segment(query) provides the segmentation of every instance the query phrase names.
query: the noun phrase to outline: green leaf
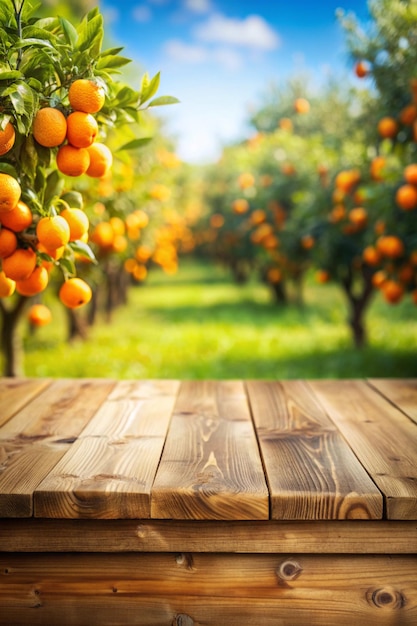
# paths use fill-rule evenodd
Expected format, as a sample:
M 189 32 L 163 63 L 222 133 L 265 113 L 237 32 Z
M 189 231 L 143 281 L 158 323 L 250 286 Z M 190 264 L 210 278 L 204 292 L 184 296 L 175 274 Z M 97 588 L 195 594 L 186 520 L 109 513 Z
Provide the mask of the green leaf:
M 59 17 L 60 25 L 65 38 L 68 44 L 73 48 L 77 45 L 78 35 L 76 28 L 65 18 Z
M 32 38 L 27 38 L 29 39 L 22 40 L 16 43 L 16 48 L 22 48 L 35 46 L 40 47 L 47 47 L 53 50 L 54 50 L 54 46 L 52 45 L 50 41 L 44 39 Z
M 158 72 L 150 81 L 147 74 L 143 77 L 141 86 L 140 99 L 140 104 L 148 100 L 155 94 L 159 86 L 160 82 L 160 72 Z
M 74 261 L 71 259 L 67 257 L 61 257 L 59 260 L 59 264 L 64 274 L 65 278 L 67 278 L 76 274 L 76 270 Z
M 34 140 L 32 135 L 29 135 L 25 140 L 22 145 L 20 152 L 20 162 L 23 172 L 32 180 L 37 167 L 38 160 L 38 156 L 34 144 Z
M 26 40 L 31 39 L 42 40 L 46 40 L 50 42 L 57 42 L 56 36 L 48 30 L 34 26 L 29 26 L 24 28 L 22 32 L 22 39 Z
M 44 204 L 45 208 L 49 208 L 54 198 L 61 195 L 64 185 L 64 181 L 60 176 L 58 171 L 55 170 L 49 174 L 46 180 L 46 184 L 44 196 Z
M 18 178 L 18 174 L 15 168 L 15 167 L 8 163 L 5 163 L 0 161 L 0 171 L 2 172 L 10 175 L 17 179 Z
M 25 78 L 23 73 L 17 70 L 11 70 L 9 71 L 0 71 L 0 80 L 12 80 Z
M 176 97 L 170 96 L 161 96 L 157 98 L 156 98 L 150 102 L 147 106 L 149 107 L 160 106 L 165 105 L 176 104 L 180 102 Z
M 77 253 L 88 259 L 94 263 L 97 263 L 97 260 L 94 254 L 89 245 L 79 240 L 70 243 L 69 245 L 72 250 Z
M 121 67 L 131 62 L 131 59 L 124 57 L 116 55 L 108 56 L 100 58 L 97 64 L 98 69 L 102 70 Z
M 138 138 L 131 141 L 123 145 L 119 148 L 118 147 L 117 151 L 127 150 L 131 150 L 143 147 L 144 146 L 151 142 L 153 138 L 151 137 L 141 137 L 143 138 Z
M 101 52 L 99 59 L 100 57 L 100 59 L 107 56 L 114 56 L 119 54 L 124 48 L 125 47 L 113 47 Z
M 103 37 L 103 17 L 99 14 L 91 19 L 85 19 L 82 21 L 78 30 L 78 35 L 77 50 L 81 52 L 89 51 L 89 54 L 93 57 L 97 57 L 100 53 Z
M 81 193 L 77 191 L 72 190 L 62 195 L 60 199 L 67 203 L 71 208 L 78 208 L 82 209 L 83 207 L 83 197 Z

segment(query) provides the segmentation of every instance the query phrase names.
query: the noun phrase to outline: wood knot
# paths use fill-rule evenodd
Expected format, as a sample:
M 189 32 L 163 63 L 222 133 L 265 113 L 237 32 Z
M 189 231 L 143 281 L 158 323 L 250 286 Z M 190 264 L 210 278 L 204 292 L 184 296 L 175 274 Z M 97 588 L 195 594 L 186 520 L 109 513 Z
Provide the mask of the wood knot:
M 295 580 L 300 575 L 303 570 L 299 563 L 294 560 L 290 559 L 282 562 L 277 570 L 277 575 L 280 580 L 285 582 Z
M 194 626 L 194 623 L 193 619 L 189 616 L 185 614 L 177 614 L 175 617 L 173 623 L 172 621 L 172 626 Z
M 187 570 L 192 570 L 194 565 L 193 561 L 193 557 L 191 553 L 178 553 L 175 557 L 175 558 L 177 565 L 184 566 Z
M 387 587 L 376 589 L 370 589 L 367 593 L 367 599 L 369 603 L 379 608 L 394 609 L 400 609 L 407 603 L 402 593 L 392 587 Z

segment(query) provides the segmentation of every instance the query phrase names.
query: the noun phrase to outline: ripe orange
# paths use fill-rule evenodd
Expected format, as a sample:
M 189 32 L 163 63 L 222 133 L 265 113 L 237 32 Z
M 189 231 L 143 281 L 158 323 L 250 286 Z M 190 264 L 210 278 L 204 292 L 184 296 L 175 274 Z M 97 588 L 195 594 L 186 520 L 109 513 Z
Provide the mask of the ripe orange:
M 358 61 L 355 66 L 355 73 L 357 77 L 362 78 L 366 76 L 369 72 L 369 70 L 367 64 L 363 61 Z
M 301 245 L 303 249 L 308 250 L 314 247 L 315 241 L 315 240 L 313 236 L 308 234 L 309 235 L 304 235 L 301 239 Z
M 98 132 L 98 125 L 96 119 L 91 114 L 80 111 L 75 111 L 69 115 L 67 119 L 67 138 L 69 143 L 74 146 L 80 148 L 88 148 L 94 141 Z
M 8 122 L 3 130 L 0 129 L 0 157 L 10 151 L 13 146 L 15 142 L 15 130 L 12 124 Z
M 332 209 L 330 213 L 329 218 L 330 222 L 335 223 L 339 222 L 344 219 L 346 212 L 345 206 L 342 204 L 336 204 Z
M 0 223 L 7 228 L 15 232 L 20 232 L 26 229 L 31 225 L 33 220 L 33 216 L 31 211 L 27 204 L 20 200 L 14 208 L 6 213 L 0 214 Z
M 269 283 L 274 284 L 281 282 L 282 278 L 282 271 L 277 267 L 272 267 L 268 269 L 266 278 Z
M 376 181 L 380 181 L 384 179 L 384 170 L 386 166 L 386 158 L 382 156 L 376 156 L 372 161 L 370 165 L 370 172 L 372 179 Z
M 387 280 L 382 284 L 381 288 L 384 298 L 388 303 L 394 304 L 399 302 L 403 298 L 404 292 L 404 287 L 399 283 L 393 280 Z
M 308 100 L 300 97 L 295 100 L 294 105 L 294 109 L 296 113 L 301 114 L 305 114 L 309 112 L 310 108 L 310 104 Z
M 362 257 L 365 262 L 366 263 L 371 266 L 378 266 L 381 261 L 381 255 L 379 251 L 373 246 L 369 246 L 365 247 L 364 251 L 363 249 Z
M 366 210 L 362 207 L 355 207 L 349 211 L 349 215 L 348 215 L 350 222 L 351 222 L 360 229 L 365 227 L 367 223 L 368 219 L 368 215 Z
M 32 273 L 35 268 L 37 259 L 36 254 L 32 249 L 17 248 L 14 252 L 2 261 L 2 268 L 7 277 L 15 281 L 24 280 Z
M 65 140 L 67 129 L 67 122 L 65 117 L 61 111 L 52 107 L 46 107 L 39 110 L 36 115 L 33 124 L 33 134 L 36 141 L 42 146 L 50 148 L 56 147 L 62 144 Z
M 252 225 L 258 225 L 262 223 L 266 220 L 266 214 L 264 210 L 262 209 L 255 209 L 250 216 L 250 221 Z
M 360 180 L 361 176 L 359 169 L 351 169 L 349 170 L 343 170 L 338 173 L 335 179 L 335 185 L 337 189 L 342 191 L 348 194 L 353 188 Z
M 376 247 L 379 252 L 384 256 L 390 258 L 399 258 L 404 255 L 405 250 L 404 245 L 401 239 L 394 235 L 384 235 L 379 237 L 376 243 Z
M 67 221 L 61 216 L 53 216 L 51 217 L 47 217 L 41 218 L 36 227 L 36 234 L 40 243 L 48 250 L 55 250 L 67 244 L 70 238 L 70 227 Z
M 69 226 L 70 232 L 69 241 L 75 241 L 81 239 L 88 231 L 89 226 L 89 222 L 88 218 L 86 214 L 83 210 L 76 208 L 67 208 L 60 212 L 60 216 L 65 219 Z
M 52 250 L 48 249 L 42 244 L 38 242 L 37 249 L 40 253 L 42 253 L 46 254 L 52 258 L 53 260 L 57 260 L 61 258 L 63 255 L 65 251 L 65 246 L 58 247 L 57 249 Z M 47 261 L 44 262 L 47 264 L 47 268 L 49 266 Z
M 25 279 L 16 281 L 16 291 L 20 294 L 28 297 L 33 296 L 43 291 L 47 287 L 49 279 L 49 275 L 47 269 L 42 266 L 37 266 L 31 274 Z
M 383 138 L 393 138 L 397 135 L 398 129 L 398 125 L 395 119 L 391 117 L 387 116 L 382 118 L 379 122 L 377 127 L 379 135 Z
M 52 319 L 52 315 L 50 309 L 46 306 L 42 304 L 35 304 L 30 307 L 28 314 L 28 319 L 31 324 L 38 327 L 46 325 L 50 323 Z
M 135 252 L 135 257 L 138 261 L 143 263 L 147 261 L 148 261 L 152 254 L 152 251 L 148 246 L 144 245 L 140 245 L 142 246 L 138 246 Z
M 417 118 L 417 106 L 414 104 L 409 104 L 402 109 L 399 115 L 400 122 L 403 124 L 408 126 L 413 124 L 413 123 Z
M 113 244 L 115 233 L 110 223 L 105 221 L 98 223 L 95 227 L 90 237 L 92 242 L 99 246 L 104 248 L 109 247 Z
M 17 240 L 16 236 L 14 232 L 4 227 L 0 229 L 0 258 L 5 258 L 11 254 L 16 250 L 17 246 Z
M 77 79 L 70 86 L 68 94 L 70 105 L 75 110 L 87 113 L 96 113 L 103 107 L 105 100 L 105 93 L 103 88 L 95 81 L 87 79 Z
M 395 195 L 395 200 L 398 206 L 405 211 L 412 210 L 417 207 L 417 188 L 410 184 L 406 184 L 399 187 Z
M 109 148 L 104 144 L 97 142 L 94 143 L 87 149 L 89 154 L 90 162 L 89 166 L 86 172 L 89 177 L 100 178 L 107 174 L 112 166 L 113 158 L 112 154 Z
M 124 235 L 126 230 L 125 223 L 120 217 L 114 216 L 109 219 L 110 226 L 111 225 L 115 235 Z
M 11 296 L 14 293 L 16 284 L 15 281 L 7 277 L 4 271 L 0 271 L 0 298 L 7 297 Z
M 56 160 L 58 168 L 63 174 L 75 177 L 80 176 L 86 172 L 90 164 L 90 159 L 89 154 L 86 148 L 78 148 L 69 144 L 60 147 L 57 154 Z
M 249 205 L 248 201 L 244 198 L 239 198 L 235 200 L 234 200 L 232 204 L 232 208 L 235 213 L 237 214 L 241 214 L 246 213 L 249 209 Z
M 86 304 L 91 300 L 92 294 L 90 286 L 83 280 L 77 277 L 69 279 L 63 283 L 59 291 L 59 297 L 62 303 L 69 308 L 77 308 Z
M 291 132 L 293 129 L 293 123 L 291 119 L 287 117 L 283 117 L 285 118 L 281 118 L 279 122 L 279 127 L 283 130 L 289 132 Z
M 377 288 L 381 288 L 384 283 L 386 282 L 387 278 L 385 271 L 381 270 L 379 270 L 373 274 L 372 278 L 372 282 L 373 286 Z
M 245 173 L 240 174 L 238 178 L 238 184 L 241 189 L 246 189 L 251 187 L 254 186 L 255 182 L 255 178 L 254 178 L 253 174 L 252 174 L 248 172 L 243 172 Z
M 417 185 L 417 163 L 413 163 L 405 167 L 404 172 L 404 178 L 406 182 L 410 184 Z
M 21 188 L 17 180 L 13 177 L 5 173 L 0 172 L 0 215 L 11 210 L 15 207 L 19 200 L 21 195 Z
M 330 279 L 330 275 L 328 271 L 323 269 L 319 269 L 321 270 L 317 270 L 315 275 L 317 282 L 322 283 L 327 283 Z

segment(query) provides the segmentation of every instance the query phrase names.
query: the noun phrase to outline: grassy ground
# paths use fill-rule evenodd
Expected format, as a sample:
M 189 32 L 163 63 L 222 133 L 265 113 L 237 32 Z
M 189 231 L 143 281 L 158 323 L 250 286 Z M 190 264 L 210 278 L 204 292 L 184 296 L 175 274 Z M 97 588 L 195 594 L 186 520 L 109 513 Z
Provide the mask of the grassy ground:
M 349 330 L 345 322 L 347 312 L 342 293 L 334 286 L 308 285 L 305 291 L 305 305 L 302 309 L 295 306 L 281 309 L 271 302 L 269 291 L 261 285 L 254 283 L 240 287 L 230 282 L 228 275 L 216 268 L 185 264 L 176 277 L 167 277 L 161 273 L 153 273 L 145 286 L 131 290 L 129 306 L 116 311 L 112 325 L 102 322 L 92 329 L 87 342 L 76 341 L 70 346 L 64 340 L 65 323 L 59 308 L 54 312 L 56 320 L 54 325 L 40 329 L 32 337 L 25 328 L 25 371 L 27 376 L 84 377 L 214 379 L 227 378 L 286 378 L 401 377 L 417 376 L 417 308 L 408 301 L 391 308 L 376 297 L 368 313 L 369 347 L 360 351 L 353 349 Z

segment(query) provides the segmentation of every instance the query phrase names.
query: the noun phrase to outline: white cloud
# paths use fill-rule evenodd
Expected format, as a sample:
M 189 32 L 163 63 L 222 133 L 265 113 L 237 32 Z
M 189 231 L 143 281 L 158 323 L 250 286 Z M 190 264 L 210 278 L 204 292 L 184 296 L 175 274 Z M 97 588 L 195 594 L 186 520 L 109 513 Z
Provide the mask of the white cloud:
M 133 8 L 132 13 L 133 19 L 138 22 L 144 23 L 150 21 L 152 17 L 152 13 L 150 8 L 149 7 L 144 5 L 140 5 Z
M 278 47 L 280 43 L 280 39 L 278 35 L 261 16 L 253 15 L 249 16 L 242 20 L 233 18 L 229 18 L 220 14 L 214 14 L 204 23 L 197 27 L 194 31 L 194 35 L 201 41 L 215 43 L 225 43 L 263 50 L 272 50 Z
M 176 39 L 174 40 L 170 40 L 165 43 L 164 50 L 165 52 L 171 60 L 195 64 L 204 62 L 208 60 L 208 51 L 203 46 L 188 44 Z
M 211 52 L 211 56 L 216 62 L 230 70 L 237 70 L 241 67 L 243 63 L 243 59 L 241 55 L 235 50 L 230 48 L 217 48 Z
M 189 11 L 195 13 L 205 13 L 209 12 L 212 8 L 211 1 L 209 0 L 184 0 L 184 8 Z

